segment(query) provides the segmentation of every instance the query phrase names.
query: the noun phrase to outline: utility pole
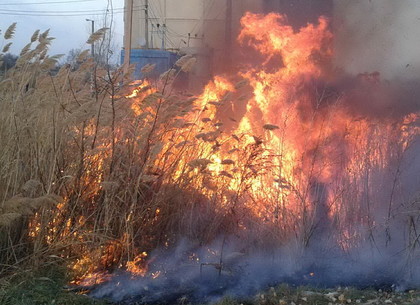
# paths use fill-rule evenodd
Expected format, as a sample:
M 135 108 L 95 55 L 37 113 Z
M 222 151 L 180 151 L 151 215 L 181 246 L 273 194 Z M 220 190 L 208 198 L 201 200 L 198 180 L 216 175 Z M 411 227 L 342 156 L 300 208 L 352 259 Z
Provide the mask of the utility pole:
M 135 0 L 126 0 L 126 12 L 125 33 L 126 35 L 124 41 L 124 72 L 127 74 L 130 63 L 131 52 L 132 38 L 132 32 L 133 10 L 133 1 Z
M 163 24 L 162 27 L 162 40 L 161 49 L 164 50 L 165 50 L 165 40 L 166 28 L 166 24 Z
M 225 32 L 225 49 L 226 47 L 225 53 L 225 57 L 226 63 L 229 69 L 229 67 L 231 62 L 232 42 L 232 0 L 226 0 L 226 11 Z
M 86 19 L 86 21 L 90 21 L 91 23 L 91 33 L 92 35 L 95 31 L 94 22 L 94 20 L 90 19 Z M 93 59 L 94 57 L 94 41 L 91 45 L 91 55 Z
M 155 32 L 154 25 L 152 22 L 151 40 L 151 47 L 153 50 L 154 46 L 154 34 Z
M 149 49 L 149 23 L 148 4 L 148 0 L 145 0 L 145 33 L 146 49 Z

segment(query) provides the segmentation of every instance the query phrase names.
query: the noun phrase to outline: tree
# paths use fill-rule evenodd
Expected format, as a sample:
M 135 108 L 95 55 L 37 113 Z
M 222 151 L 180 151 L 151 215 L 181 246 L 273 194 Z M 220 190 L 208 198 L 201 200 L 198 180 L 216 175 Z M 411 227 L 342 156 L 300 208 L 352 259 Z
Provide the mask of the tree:
M 80 62 L 78 62 L 78 59 L 80 55 L 84 50 L 80 48 L 76 49 L 72 49 L 68 52 L 65 63 L 70 65 L 71 66 L 73 70 L 77 70 L 79 68 L 80 64 Z
M 18 56 L 14 55 L 10 53 L 3 54 L 5 55 L 0 56 L 0 69 L 3 73 L 4 72 L 15 66 Z

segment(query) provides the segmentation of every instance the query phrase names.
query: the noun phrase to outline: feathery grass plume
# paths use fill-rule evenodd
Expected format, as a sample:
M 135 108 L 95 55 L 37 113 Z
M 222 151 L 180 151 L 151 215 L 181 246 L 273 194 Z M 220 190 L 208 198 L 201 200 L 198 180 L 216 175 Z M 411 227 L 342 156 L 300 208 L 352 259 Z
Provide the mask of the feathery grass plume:
M 29 64 L 34 57 L 38 54 L 35 50 L 31 50 L 22 56 L 19 57 L 16 62 L 16 67 L 21 67 Z
M 47 58 L 48 49 L 47 48 L 43 50 L 42 50 L 40 54 L 39 55 L 39 60 L 41 60 L 41 61 Z M 37 51 L 36 48 L 35 51 Z
M 236 163 L 232 160 L 230 159 L 226 159 L 222 161 L 221 164 L 226 165 L 233 165 Z
M 43 32 L 43 33 L 39 35 L 38 40 L 39 42 L 43 42 L 41 41 L 46 40 L 49 34 L 50 29 L 47 29 L 47 30 Z
M 265 124 L 263 127 L 264 129 L 272 131 L 271 130 L 279 129 L 280 128 L 276 125 L 270 124 Z
M 33 179 L 29 179 L 22 187 L 22 193 L 27 197 L 32 197 L 36 194 L 40 192 L 42 189 L 42 184 L 40 181 Z
M 153 93 L 144 98 L 143 102 L 146 104 L 155 104 L 158 100 L 163 98 L 163 95 L 157 92 Z
M 242 95 L 236 100 L 241 101 L 248 101 L 250 98 L 250 96 L 246 95 Z
M 31 37 L 30 41 L 33 42 L 35 42 L 38 38 L 40 30 L 39 29 L 35 31 Z
M 151 183 L 155 182 L 158 178 L 158 176 L 150 175 L 142 175 L 141 177 L 141 181 L 144 183 Z
M 223 106 L 224 104 L 220 102 L 216 101 L 209 101 L 208 104 L 216 106 Z
M 101 183 L 101 187 L 106 191 L 112 192 L 117 190 L 120 185 L 121 184 L 117 181 L 104 181 Z
M 176 73 L 177 72 L 173 69 L 169 69 L 169 70 L 161 74 L 160 77 L 161 80 L 171 80 L 175 77 Z
M 10 78 L 9 78 L 2 80 L 0 83 L 0 89 L 5 90 L 7 89 L 5 88 L 11 88 L 9 87 L 13 84 L 13 80 Z M 2 61 L 0 59 L 0 66 L 2 65 Z
M 197 58 L 192 58 L 188 59 L 181 67 L 181 70 L 184 72 L 190 72 L 193 68 L 197 60 L 195 59 Z
M 147 64 L 141 68 L 141 73 L 144 74 L 148 74 L 152 72 L 155 69 L 156 65 L 157 64 Z
M 176 61 L 175 66 L 180 67 L 181 67 L 185 64 L 191 59 L 194 57 L 191 55 L 185 55 L 183 56 Z
M 10 43 L 7 43 L 4 47 L 2 51 L 3 53 L 7 53 L 9 51 L 10 47 L 12 44 L 12 42 L 8 42 Z
M 245 79 L 246 80 L 242 80 L 236 83 L 235 85 L 235 89 L 239 89 L 244 87 L 248 85 L 249 83 L 249 81 Z
M 0 227 L 4 227 L 6 228 L 12 226 L 12 224 L 21 219 L 22 217 L 22 215 L 18 213 L 14 213 L 14 212 L 12 213 L 7 213 L 0 215 Z
M 185 146 L 191 143 L 190 141 L 184 140 L 186 141 L 182 141 L 176 144 L 175 147 L 176 148 L 180 148 Z
M 80 63 L 81 62 L 85 61 L 89 55 L 90 50 L 85 50 L 81 52 L 78 56 L 76 60 L 76 61 Z
M 48 46 L 49 44 L 47 40 L 44 40 L 44 41 L 40 43 L 36 46 L 34 50 L 36 54 L 40 54 L 41 60 L 46 57 L 46 52 L 43 56 L 41 55 L 42 53 L 47 51 L 48 50 Z
M 36 211 L 42 207 L 50 207 L 55 205 L 61 202 L 63 202 L 63 198 L 60 196 L 53 194 L 49 194 L 43 196 L 32 199 L 29 203 L 33 211 Z
M 52 56 L 49 57 L 52 59 L 57 61 L 62 58 L 65 54 L 56 54 Z
M 103 38 L 106 32 L 109 28 L 105 27 L 98 30 L 92 34 L 91 35 L 88 39 L 86 43 L 88 44 L 92 44 L 97 41 Z
M 150 150 L 150 154 L 149 158 L 154 161 L 158 156 L 161 152 L 164 146 L 164 143 L 160 142 L 155 142 Z
M 15 21 L 13 24 L 9 26 L 9 27 L 6 31 L 4 35 L 5 40 L 13 38 L 13 34 L 14 35 L 17 23 Z
M 228 101 L 232 99 L 232 94 L 233 96 L 232 92 L 228 92 L 222 97 L 221 101 L 224 102 Z
M 232 176 L 229 172 L 225 171 L 221 171 L 219 174 L 220 176 L 224 176 L 229 178 L 232 179 L 234 178 L 233 175 Z
M 27 216 L 33 215 L 34 211 L 31 205 L 32 199 L 32 198 L 18 196 L 14 196 L 5 202 L 3 206 L 3 213 L 18 213 L 22 215 Z
M 32 44 L 33 43 L 29 43 L 23 47 L 20 53 L 20 57 L 24 56 L 29 51 Z
M 63 54 L 60 54 L 49 57 L 46 57 L 43 61 L 41 67 L 45 70 L 49 70 L 53 69 L 56 65 L 58 61 L 59 58 L 63 56 Z
M 207 167 L 208 165 L 212 163 L 212 161 L 207 159 L 202 158 L 200 159 L 195 159 L 189 162 L 188 163 L 189 166 L 193 168 L 199 168 L 203 169 Z

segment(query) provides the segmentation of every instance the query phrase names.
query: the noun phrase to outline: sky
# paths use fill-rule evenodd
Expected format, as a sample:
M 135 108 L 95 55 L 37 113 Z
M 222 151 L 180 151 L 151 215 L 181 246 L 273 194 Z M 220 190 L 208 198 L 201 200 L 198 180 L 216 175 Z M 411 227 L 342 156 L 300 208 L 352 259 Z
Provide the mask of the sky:
M 386 79 L 420 79 L 420 0 L 335 0 L 335 16 L 334 23 L 336 48 L 335 49 L 336 57 L 339 62 L 347 71 L 353 74 L 376 71 L 380 72 L 382 77 Z
M 109 8 L 113 7 L 113 22 L 114 60 L 118 62 L 123 38 L 123 14 L 124 0 L 0 0 L 0 29 L 3 33 L 13 22 L 17 22 L 17 26 L 10 53 L 18 55 L 23 47 L 29 42 L 34 31 L 38 29 L 42 32 L 50 28 L 50 36 L 56 38 L 52 42 L 50 49 L 50 55 L 61 54 L 65 54 L 64 59 L 71 49 L 88 49 L 91 47 L 85 43 L 91 32 L 91 22 L 85 19 L 94 20 L 95 30 L 103 27 L 107 7 L 109 2 Z M 1 48 L 4 44 L 3 37 L 1 34 L 0 43 Z
M 340 64 L 348 71 L 356 74 L 362 71 L 380 71 L 385 78 L 402 77 L 409 78 L 420 77 L 420 39 L 420 0 L 334 0 L 336 8 L 334 24 L 336 35 L 336 54 Z M 38 29 L 42 32 L 50 28 L 50 35 L 55 38 L 50 48 L 50 55 L 61 54 L 67 55 L 71 49 L 89 49 L 90 46 L 85 43 L 90 34 L 92 24 L 85 19 L 94 19 L 96 30 L 102 27 L 107 6 L 113 7 L 113 18 L 114 22 L 113 33 L 114 56 L 113 61 L 118 62 L 123 39 L 123 20 L 124 0 L 0 0 L 0 30 L 5 31 L 11 23 L 17 22 L 15 38 L 10 53 L 19 54 L 21 49 L 27 44 L 34 31 Z M 5 44 L 0 35 L 0 48 Z

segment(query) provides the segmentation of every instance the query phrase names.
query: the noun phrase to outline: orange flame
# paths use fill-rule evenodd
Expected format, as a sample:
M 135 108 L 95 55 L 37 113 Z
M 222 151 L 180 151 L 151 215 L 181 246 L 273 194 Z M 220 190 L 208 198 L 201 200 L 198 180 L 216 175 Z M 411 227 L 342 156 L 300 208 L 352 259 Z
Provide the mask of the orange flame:
M 255 50 L 262 59 L 261 63 L 229 77 L 217 76 L 206 85 L 201 95 L 180 102 L 163 94 L 146 80 L 137 82 L 134 91 L 126 97 L 135 116 L 145 126 L 146 141 L 136 144 L 146 146 L 145 153 L 134 158 L 144 158 L 145 173 L 140 174 L 136 185 L 145 185 L 152 192 L 165 183 L 172 185 L 178 183 L 199 191 L 201 195 L 216 203 L 215 209 L 231 211 L 240 206 L 264 222 L 273 223 L 289 232 L 305 231 L 308 224 L 321 220 L 335 219 L 341 235 L 336 240 L 344 250 L 353 247 L 356 235 L 342 218 L 350 214 L 345 195 L 345 183 L 352 184 L 354 197 L 361 196 L 360 184 L 364 174 L 372 168 L 385 169 L 396 154 L 407 149 L 413 136 L 418 135 L 420 130 L 413 123 L 419 120 L 419 115 L 412 114 L 399 121 L 355 116 L 343 102 L 342 97 L 331 94 L 316 83 L 328 80 L 331 70 L 328 64 L 332 56 L 332 37 L 326 18 L 320 18 L 317 25 L 309 24 L 298 31 L 286 24 L 286 17 L 277 14 L 259 15 L 248 13 L 241 20 L 243 28 L 238 39 L 243 45 Z M 149 258 L 146 252 L 140 252 L 133 260 L 120 264 L 135 277 L 148 275 Z M 79 284 L 92 283 L 91 279 L 106 279 L 107 275 L 96 268 L 88 268 Z M 166 211 L 159 205 L 149 209 L 151 227 L 155 225 Z M 97 255 L 102 267 L 120 263 L 116 256 L 104 256 L 102 252 Z M 97 263 L 87 257 L 76 262 L 72 269 L 82 272 L 84 265 Z M 106 155 L 87 156 L 103 172 L 102 161 Z M 107 252 L 121 252 L 117 242 L 106 247 Z M 99 173 L 96 187 L 91 187 L 92 192 L 98 192 L 103 178 Z M 132 210 L 125 218 L 129 223 L 135 221 Z M 239 220 L 237 226 L 246 231 L 248 224 Z M 156 279 L 162 272 L 156 272 L 149 275 Z M 168 178 L 162 174 L 172 170 Z M 153 155 L 150 162 L 145 157 Z M 159 123 L 164 127 L 157 131 Z M 159 143 L 148 146 L 154 140 Z M 125 236 L 122 245 L 129 239 Z M 162 108 L 168 112 L 162 115 Z

